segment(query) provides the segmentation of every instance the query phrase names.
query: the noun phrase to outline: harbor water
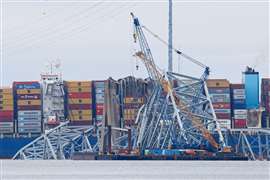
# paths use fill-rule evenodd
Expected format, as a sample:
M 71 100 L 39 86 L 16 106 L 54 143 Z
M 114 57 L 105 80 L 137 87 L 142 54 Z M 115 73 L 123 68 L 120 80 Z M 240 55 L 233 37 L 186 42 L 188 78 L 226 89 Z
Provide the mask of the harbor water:
M 128 179 L 141 180 L 147 179 L 148 180 L 156 180 L 165 179 L 176 180 L 180 179 L 191 180 L 228 180 L 232 179 L 235 180 L 270 180 L 270 163 L 266 161 L 74 161 L 70 160 L 62 161 L 23 161 L 1 160 L 1 180 L 34 180 L 38 179 L 45 180 L 87 180 L 91 179 L 98 180 L 124 180 Z

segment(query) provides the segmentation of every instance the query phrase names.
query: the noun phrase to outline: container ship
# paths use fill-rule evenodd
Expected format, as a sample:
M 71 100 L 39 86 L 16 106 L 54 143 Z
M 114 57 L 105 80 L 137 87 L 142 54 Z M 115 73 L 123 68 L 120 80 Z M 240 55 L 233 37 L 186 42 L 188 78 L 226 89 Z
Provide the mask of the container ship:
M 34 81 L 14 82 L 12 87 L 2 88 L 0 90 L 0 158 L 4 159 L 13 157 L 18 150 L 52 128 L 56 127 L 68 119 L 72 125 L 85 126 L 94 125 L 101 126 L 104 121 L 105 115 L 105 111 L 111 111 L 111 116 L 106 123 L 121 128 L 130 128 L 135 126 L 136 117 L 139 110 L 149 96 L 151 91 L 151 81 L 148 79 L 140 79 L 130 76 L 116 81 L 110 78 L 106 80 L 88 80 L 74 81 L 62 80 L 60 74 L 47 73 L 41 75 L 41 81 Z M 253 98 L 250 98 L 250 89 L 246 84 L 252 84 L 252 90 L 256 87 L 259 92 L 259 81 L 250 82 L 249 76 L 258 76 L 258 74 L 247 71 L 248 76 L 244 83 L 232 84 L 227 79 L 208 79 L 207 84 L 211 99 L 217 118 L 222 130 L 226 130 L 252 128 L 270 128 L 269 116 L 270 105 L 269 101 L 270 97 L 270 78 L 262 78 L 261 85 L 261 97 L 259 102 L 259 93 L 254 97 L 254 93 L 251 94 Z M 113 95 L 113 103 L 110 109 L 106 109 L 107 100 L 105 96 L 108 92 Z M 146 154 L 155 154 L 157 151 L 148 150 Z M 118 157 L 118 159 L 125 159 L 125 157 Z M 163 151 L 160 151 L 161 155 Z

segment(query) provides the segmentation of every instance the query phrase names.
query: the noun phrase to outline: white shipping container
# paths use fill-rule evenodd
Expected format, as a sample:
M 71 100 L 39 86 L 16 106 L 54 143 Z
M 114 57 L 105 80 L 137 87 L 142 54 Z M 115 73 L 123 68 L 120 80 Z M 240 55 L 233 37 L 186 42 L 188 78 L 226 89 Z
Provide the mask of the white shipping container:
M 215 98 L 221 98 L 225 99 L 230 98 L 230 94 L 210 94 L 210 97 Z
M 96 115 L 96 120 L 100 121 L 103 120 L 104 116 L 102 115 Z
M 103 94 L 96 94 L 96 99 L 100 100 L 104 100 L 105 95 Z
M 214 103 L 230 103 L 230 99 L 228 98 L 224 98 L 226 99 L 222 98 L 212 98 L 211 96 L 211 101 Z
M 0 134 L 13 133 L 13 127 L 9 128 L 11 127 L 0 127 Z
M 225 113 L 230 114 L 231 112 L 231 110 L 229 109 L 215 109 L 215 112 L 218 113 Z
M 233 92 L 233 94 L 242 95 L 246 94 L 245 93 L 245 89 L 234 89 Z
M 19 115 L 18 120 L 19 121 L 41 121 L 41 117 L 20 117 Z
M 229 119 L 219 119 L 217 120 L 220 126 L 221 130 L 231 129 L 231 120 Z
M 41 128 L 18 128 L 18 132 L 21 133 L 41 133 Z
M 18 111 L 18 114 L 19 116 L 24 115 L 37 115 L 41 116 L 41 111 L 37 110 L 35 111 Z
M 240 114 L 234 114 L 234 118 L 237 119 L 247 119 L 247 113 L 246 115 Z
M 3 128 L 9 128 L 13 127 L 13 122 L 0 122 L 0 127 Z
M 234 93 L 233 98 L 234 99 L 246 99 L 246 96 L 244 95 L 235 95 Z
M 94 85 L 96 88 L 102 88 L 103 87 L 104 89 L 105 85 L 105 82 L 95 82 Z
M 104 88 L 96 88 L 96 94 L 104 94 L 105 90 Z
M 234 114 L 245 115 L 247 115 L 247 110 L 243 109 L 236 109 L 238 110 L 234 110 Z
M 41 126 L 41 122 L 31 122 L 27 121 L 29 122 L 20 122 L 18 123 L 18 127 L 26 126 L 30 126 L 33 127 L 31 126 L 40 127 Z

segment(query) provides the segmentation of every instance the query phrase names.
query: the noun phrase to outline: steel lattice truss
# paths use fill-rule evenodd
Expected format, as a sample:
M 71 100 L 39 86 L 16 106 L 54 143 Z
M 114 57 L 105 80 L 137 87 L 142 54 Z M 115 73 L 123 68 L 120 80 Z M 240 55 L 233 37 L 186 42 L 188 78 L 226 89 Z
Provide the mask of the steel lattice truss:
M 218 130 L 220 143 L 224 143 L 222 135 L 216 120 L 215 114 L 213 109 L 206 85 L 204 80 L 174 73 L 167 73 L 168 78 L 173 87 L 173 93 L 185 106 L 180 107 L 175 105 L 169 95 L 164 92 L 161 86 L 157 85 L 155 87 L 152 94 L 147 103 L 140 111 L 137 118 L 138 128 L 137 146 L 143 149 L 152 148 L 157 148 L 166 149 L 172 146 L 179 148 L 196 148 L 209 147 L 208 142 L 204 137 L 201 129 L 204 128 L 211 132 Z
M 232 129 L 229 131 L 225 131 L 224 134 L 225 139 L 228 144 L 231 145 L 235 152 L 244 154 L 246 156 L 251 160 L 261 160 L 265 159 L 270 160 L 270 129 Z
M 93 126 L 68 126 L 68 121 L 51 130 L 33 141 L 18 151 L 12 159 L 36 159 L 34 160 L 43 159 L 70 159 L 73 152 L 98 152 L 98 136 Z

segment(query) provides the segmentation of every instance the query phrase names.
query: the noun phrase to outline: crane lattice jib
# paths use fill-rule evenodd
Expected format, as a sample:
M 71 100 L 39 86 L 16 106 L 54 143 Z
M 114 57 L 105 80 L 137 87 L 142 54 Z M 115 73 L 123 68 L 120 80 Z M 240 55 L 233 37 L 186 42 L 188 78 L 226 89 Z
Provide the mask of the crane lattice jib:
M 134 28 L 134 42 L 138 38 L 141 50 L 135 54 L 137 56 L 142 60 L 146 67 L 150 77 L 152 78 L 162 86 L 164 92 L 169 95 L 170 99 L 180 110 L 185 112 L 191 121 L 192 125 L 198 129 L 202 134 L 202 135 L 214 148 L 218 149 L 219 147 L 218 143 L 215 140 L 207 129 L 202 123 L 200 118 L 192 115 L 192 112 L 187 107 L 177 96 L 173 90 L 169 80 L 161 73 L 160 73 L 155 64 L 154 61 L 151 51 L 149 47 L 141 26 L 140 25 L 138 18 L 136 18 L 131 12 L 132 18 L 133 16 Z M 180 119 L 178 121 L 180 128 L 182 128 L 182 124 Z
M 156 68 L 151 51 L 148 44 L 145 36 L 143 32 L 138 19 L 131 13 L 132 17 L 133 17 L 134 27 L 134 42 L 135 40 L 135 43 L 138 36 L 139 43 L 141 50 L 141 51 L 136 53 L 135 55 L 141 58 L 143 61 L 151 78 L 156 81 L 159 81 L 161 77 L 161 75 L 157 69 Z

